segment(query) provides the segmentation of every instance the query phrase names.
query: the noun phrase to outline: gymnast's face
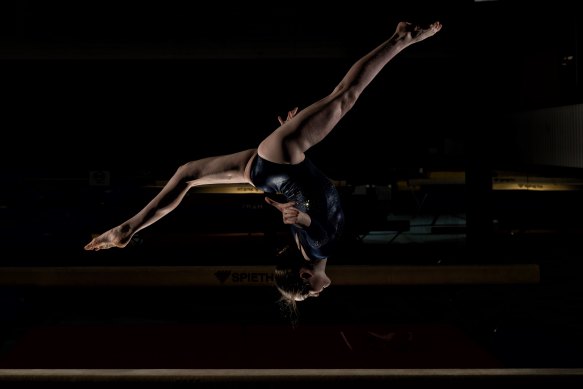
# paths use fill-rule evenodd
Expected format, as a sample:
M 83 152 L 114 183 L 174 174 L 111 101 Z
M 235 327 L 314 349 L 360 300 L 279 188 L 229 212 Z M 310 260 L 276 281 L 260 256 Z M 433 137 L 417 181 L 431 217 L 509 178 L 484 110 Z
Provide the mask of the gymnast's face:
M 322 291 L 326 288 L 331 284 L 331 280 L 326 274 L 323 268 L 317 266 L 315 267 L 302 267 L 300 270 L 300 277 L 308 282 L 310 286 L 310 290 L 308 295 L 299 299 L 303 300 L 308 297 L 318 297 Z

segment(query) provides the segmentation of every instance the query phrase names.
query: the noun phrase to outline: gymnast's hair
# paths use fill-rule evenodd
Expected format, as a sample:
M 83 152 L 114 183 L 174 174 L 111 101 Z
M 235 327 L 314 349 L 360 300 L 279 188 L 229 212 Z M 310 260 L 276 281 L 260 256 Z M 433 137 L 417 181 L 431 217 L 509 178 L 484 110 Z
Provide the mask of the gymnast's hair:
M 280 307 L 282 315 L 290 320 L 293 325 L 297 324 L 299 315 L 297 302 L 303 300 L 309 296 L 310 286 L 309 281 L 300 277 L 300 269 L 310 264 L 303 258 L 298 250 L 287 245 L 277 253 L 277 263 L 275 268 L 274 281 L 276 287 L 280 294 L 280 298 L 277 302 Z

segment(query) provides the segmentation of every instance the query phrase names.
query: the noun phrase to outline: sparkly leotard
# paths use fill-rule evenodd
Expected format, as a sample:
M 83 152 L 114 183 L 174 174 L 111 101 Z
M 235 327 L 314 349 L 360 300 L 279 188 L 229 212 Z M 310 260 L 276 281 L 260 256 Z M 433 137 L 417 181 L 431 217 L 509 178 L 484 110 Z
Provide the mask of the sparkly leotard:
M 307 157 L 300 163 L 295 165 L 274 163 L 266 160 L 257 155 L 252 163 L 250 175 L 253 185 L 266 193 L 273 194 L 277 193 L 282 194 L 288 201 L 293 201 L 297 209 L 308 214 L 311 219 L 311 226 L 304 228 L 291 224 L 292 233 L 298 236 L 299 241 L 309 258 L 317 260 L 328 258 L 340 235 L 344 224 L 344 214 L 342 209 L 338 192 L 333 184 Z

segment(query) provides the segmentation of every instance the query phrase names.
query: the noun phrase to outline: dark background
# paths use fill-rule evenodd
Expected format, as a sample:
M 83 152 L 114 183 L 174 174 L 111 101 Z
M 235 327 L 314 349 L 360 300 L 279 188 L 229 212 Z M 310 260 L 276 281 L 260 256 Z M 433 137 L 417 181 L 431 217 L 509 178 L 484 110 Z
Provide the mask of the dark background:
M 54 266 L 205 264 L 220 256 L 225 264 L 263 262 L 256 243 L 206 241 L 212 255 L 202 258 L 199 233 L 219 226 L 251 228 L 270 226 L 273 220 L 260 210 L 261 198 L 202 197 L 144 232 L 145 243 L 127 249 L 94 253 L 81 250 L 91 237 L 135 214 L 159 189 L 152 184 L 168 179 L 179 164 L 195 159 L 254 147 L 278 125 L 277 116 L 298 105 L 300 109 L 331 92 L 353 62 L 390 36 L 401 19 L 425 24 L 439 19 L 444 27 L 436 37 L 407 49 L 387 65 L 332 134 L 309 154 L 329 177 L 355 185 L 386 184 L 398 177 L 418 177 L 420 169 L 465 171 L 466 183 L 432 205 L 467 213 L 468 251 L 422 249 L 414 260 L 407 249 L 382 257 L 351 256 L 353 264 L 435 264 L 445 257 L 458 264 L 541 264 L 543 277 L 541 285 L 428 286 L 337 288 L 302 305 L 302 320 L 308 331 L 289 335 L 290 325 L 277 314 L 274 290 L 211 291 L 194 288 L 54 288 L 2 286 L 2 367 L 208 367 L 214 360 L 229 367 L 297 366 L 352 367 L 581 367 L 582 324 L 578 318 L 582 299 L 578 242 L 580 230 L 580 192 L 504 194 L 493 198 L 491 172 L 498 169 L 581 177 L 581 166 L 556 164 L 539 166 L 516 151 L 520 140 L 509 118 L 515 113 L 582 103 L 582 17 L 575 2 L 462 1 L 344 2 L 99 1 L 4 1 L 0 7 L 0 56 L 2 107 L 0 174 L 0 265 L 9 267 Z M 355 331 L 365 345 L 363 354 L 334 358 L 335 346 L 347 351 L 337 331 Z M 367 338 L 368 322 L 397 334 L 398 345 L 380 346 Z M 493 207 L 509 216 L 508 235 L 492 240 Z M 303 338 L 315 344 L 325 338 L 331 345 L 324 359 L 296 348 Z M 514 235 L 514 229 L 542 227 L 552 235 Z M 408 333 L 414 332 L 422 348 L 407 348 Z M 197 355 L 197 345 L 214 356 L 209 362 Z M 231 359 L 223 352 L 233 343 L 240 346 Z M 257 341 L 273 345 L 264 353 L 254 348 Z M 242 337 L 224 337 L 244 328 Z M 275 345 L 283 339 L 287 341 L 281 352 Z
M 137 211 L 155 192 L 144 187 L 168 179 L 178 166 L 190 160 L 254 147 L 278 125 L 276 118 L 296 106 L 302 108 L 331 92 L 352 63 L 391 35 L 400 19 L 426 24 L 440 19 L 444 26 L 438 36 L 406 50 L 386 66 L 331 135 L 310 151 L 310 157 L 332 178 L 352 185 L 387 184 L 399 177 L 415 176 L 420 169 L 455 170 L 466 172 L 465 206 L 470 229 L 476 227 L 476 237 L 488 229 L 491 179 L 493 169 L 526 171 L 540 167 L 516 151 L 524 140 L 508 118 L 518 112 L 580 103 L 583 95 L 580 82 L 581 18 L 571 3 L 559 1 L 532 4 L 503 0 L 499 1 L 409 1 L 397 3 L 361 2 L 349 5 L 326 2 L 269 3 L 250 2 L 130 1 L 27 1 L 3 3 L 0 36 L 0 65 L 3 71 L 2 147 L 1 168 L 5 239 L 8 246 L 40 247 L 68 235 L 64 246 L 70 247 Z M 551 168 L 580 177 L 580 167 L 557 162 Z M 23 231 L 34 231 L 46 237 L 41 243 L 28 240 Z
M 330 92 L 354 61 L 391 35 L 397 22 L 404 19 L 425 23 L 440 19 L 444 26 L 438 37 L 406 51 L 386 67 L 334 133 L 311 153 L 333 178 L 367 182 L 381 180 L 390 168 L 417 167 L 465 167 L 478 154 L 500 167 L 522 163 L 512 155 L 514 138 L 503 117 L 507 112 L 581 102 L 581 91 L 576 60 L 562 66 L 563 58 L 580 50 L 580 18 L 571 6 L 555 1 L 527 5 L 505 0 L 499 1 L 415 1 L 398 4 L 362 3 L 343 6 L 332 2 L 258 4 L 253 2 L 59 1 L 55 2 L 25 1 L 3 6 L 1 45 L 4 102 L 3 117 L 3 165 L 14 171 L 51 176 L 85 175 L 88 170 L 112 170 L 114 178 L 126 172 L 153 171 L 166 178 L 178 164 L 208 155 L 253 147 L 277 126 L 277 116 L 296 106 L 304 107 Z

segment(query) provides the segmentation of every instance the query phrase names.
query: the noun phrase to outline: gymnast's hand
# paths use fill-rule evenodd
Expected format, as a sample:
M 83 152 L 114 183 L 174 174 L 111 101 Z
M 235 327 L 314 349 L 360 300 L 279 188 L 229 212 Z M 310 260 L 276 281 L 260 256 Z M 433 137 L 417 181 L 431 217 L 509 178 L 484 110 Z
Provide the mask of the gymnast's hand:
M 265 197 L 265 201 L 269 204 L 273 206 L 281 212 L 283 217 L 283 224 L 293 224 L 298 225 L 304 227 L 309 227 L 311 223 L 311 219 L 308 214 L 299 210 L 295 206 L 295 202 L 280 203 L 268 197 Z
M 281 125 L 290 120 L 295 116 L 298 111 L 298 107 L 295 107 L 293 110 L 289 111 L 287 117 L 284 121 L 281 116 L 278 116 L 278 120 L 280 124 Z

